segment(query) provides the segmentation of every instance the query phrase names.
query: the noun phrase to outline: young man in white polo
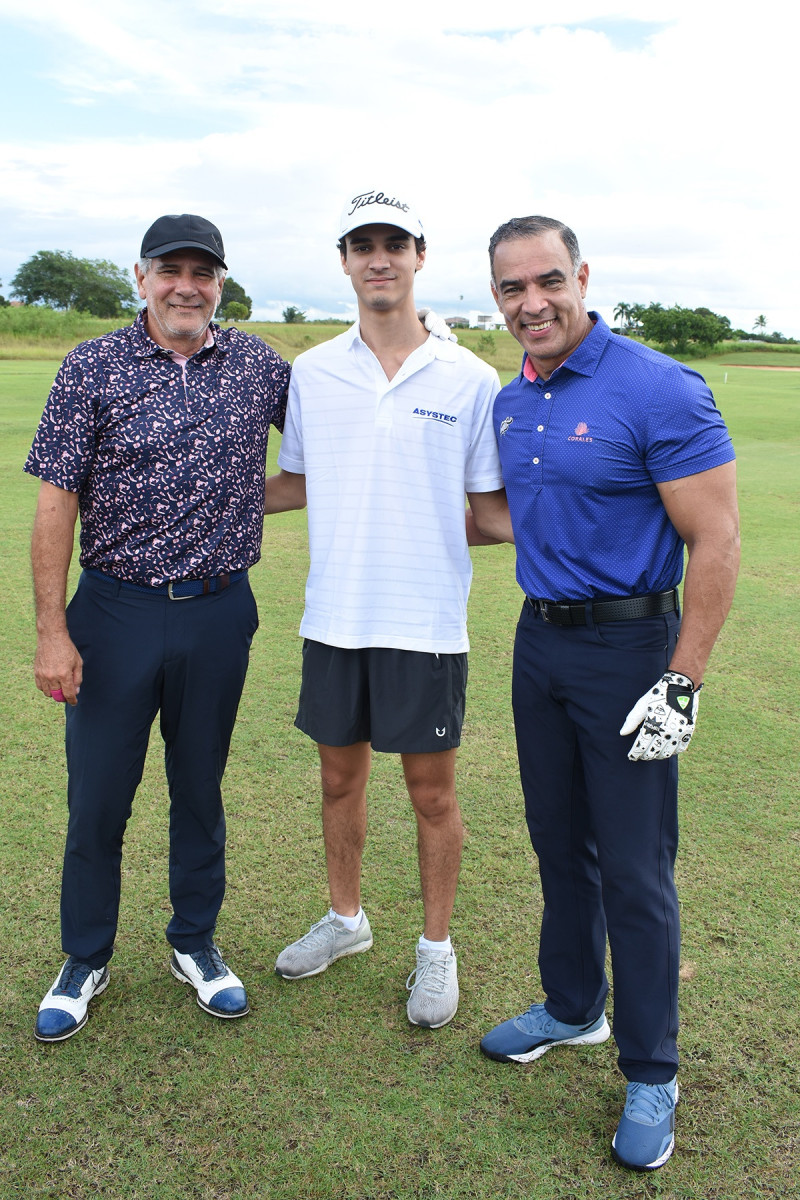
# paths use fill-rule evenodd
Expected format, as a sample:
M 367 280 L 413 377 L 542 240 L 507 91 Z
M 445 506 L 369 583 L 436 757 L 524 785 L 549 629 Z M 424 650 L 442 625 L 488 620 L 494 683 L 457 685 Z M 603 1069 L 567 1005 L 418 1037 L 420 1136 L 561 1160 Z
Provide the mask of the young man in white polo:
M 296 725 L 317 743 L 321 762 L 323 824 L 331 905 L 327 915 L 277 957 L 276 972 L 286 980 L 318 975 L 337 959 L 370 949 L 374 939 L 360 901 L 361 865 L 366 832 L 366 789 L 373 751 L 399 754 L 417 824 L 419 865 L 425 920 L 409 980 L 408 1019 L 422 1027 L 437 1028 L 453 1019 L 459 1000 L 456 961 L 449 934 L 462 852 L 463 829 L 455 788 L 455 757 L 461 734 L 467 677 L 466 607 L 472 572 L 465 528 L 465 492 L 480 533 L 505 539 L 511 536 L 492 422 L 492 403 L 500 385 L 495 371 L 464 348 L 427 334 L 417 315 L 412 286 L 427 253 L 421 223 L 412 205 L 396 193 L 368 190 L 352 194 L 340 221 L 339 255 L 358 298 L 359 321 L 345 333 L 300 355 L 295 362 L 277 476 L 267 481 L 266 512 L 307 505 L 311 561 L 300 633 L 304 636 L 302 684 Z

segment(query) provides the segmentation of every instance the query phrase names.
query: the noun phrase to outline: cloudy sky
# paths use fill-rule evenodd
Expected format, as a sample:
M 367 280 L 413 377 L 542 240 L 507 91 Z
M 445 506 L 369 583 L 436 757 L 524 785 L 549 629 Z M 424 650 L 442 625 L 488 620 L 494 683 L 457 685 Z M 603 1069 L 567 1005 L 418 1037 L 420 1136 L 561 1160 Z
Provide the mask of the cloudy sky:
M 778 5 L 723 6 L 716 0 L 508 2 L 405 0 L 400 5 L 324 0 L 72 0 L 0 0 L 4 129 L 0 146 L 0 276 L 6 296 L 18 265 L 40 249 L 58 249 L 132 265 L 145 228 L 162 212 L 196 211 L 222 228 L 230 271 L 253 299 L 256 317 L 277 318 L 289 302 L 316 314 L 352 314 L 352 294 L 335 252 L 337 218 L 345 197 L 372 187 L 413 199 L 422 214 L 429 248 L 416 296 L 444 314 L 491 309 L 486 246 L 493 228 L 512 216 L 539 213 L 562 218 L 576 230 L 591 271 L 588 300 L 608 318 L 619 301 L 707 306 L 748 331 L 762 312 L 770 329 L 800 338 L 800 312 L 785 262 L 795 262 L 797 117 L 797 14 L 778 16 Z

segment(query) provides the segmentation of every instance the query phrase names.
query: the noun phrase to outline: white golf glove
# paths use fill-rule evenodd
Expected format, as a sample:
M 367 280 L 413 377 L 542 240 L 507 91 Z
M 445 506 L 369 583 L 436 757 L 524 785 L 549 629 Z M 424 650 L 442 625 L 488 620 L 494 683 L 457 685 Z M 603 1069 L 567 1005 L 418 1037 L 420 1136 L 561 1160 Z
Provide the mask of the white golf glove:
M 447 325 L 444 319 L 438 315 L 435 311 L 427 308 L 420 308 L 417 314 L 427 331 L 442 340 L 447 341 L 457 342 L 458 338 Z
M 699 703 L 699 692 L 702 686 L 696 688 L 687 676 L 668 670 L 649 692 L 640 698 L 628 715 L 620 731 L 621 736 L 630 735 L 641 725 L 640 732 L 628 754 L 629 761 L 646 761 L 666 759 L 687 749 L 694 731 Z

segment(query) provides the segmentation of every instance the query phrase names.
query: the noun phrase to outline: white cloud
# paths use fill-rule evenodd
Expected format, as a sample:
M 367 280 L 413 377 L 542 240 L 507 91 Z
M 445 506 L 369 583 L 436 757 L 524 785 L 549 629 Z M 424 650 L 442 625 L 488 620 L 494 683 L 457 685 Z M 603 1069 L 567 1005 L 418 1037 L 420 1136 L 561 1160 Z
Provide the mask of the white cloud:
M 446 308 L 485 308 L 489 302 L 486 243 L 495 226 L 512 215 L 542 211 L 574 225 L 593 268 L 590 299 L 611 307 L 620 299 L 709 306 L 728 315 L 766 312 L 775 328 L 800 336 L 792 286 L 779 268 L 794 232 L 796 203 L 785 178 L 787 152 L 793 144 L 793 40 L 776 19 L 751 12 L 745 23 L 706 0 L 664 0 L 648 22 L 639 3 L 562 2 L 551 15 L 531 14 L 530 4 L 440 6 L 408 0 L 400 14 L 357 0 L 342 10 L 310 0 L 284 5 L 237 0 L 148 0 L 118 5 L 80 0 L 71 5 L 41 0 L 28 11 L 0 0 L 5 26 L 39 45 L 21 135 L 7 132 L 0 159 L 4 244 L 0 249 L 0 273 L 7 284 L 20 262 L 39 249 L 56 247 L 132 263 L 144 228 L 161 212 L 191 210 L 206 213 L 222 227 L 232 272 L 261 307 L 275 300 L 337 311 L 352 300 L 335 254 L 335 224 L 342 198 L 352 187 L 387 186 L 412 194 L 424 215 L 430 255 L 417 289 Z

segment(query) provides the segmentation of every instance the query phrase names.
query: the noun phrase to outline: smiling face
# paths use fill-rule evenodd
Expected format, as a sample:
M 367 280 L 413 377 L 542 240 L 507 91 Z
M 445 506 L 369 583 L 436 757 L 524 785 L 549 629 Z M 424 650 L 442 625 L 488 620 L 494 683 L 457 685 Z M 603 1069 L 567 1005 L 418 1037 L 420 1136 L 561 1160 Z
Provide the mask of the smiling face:
M 418 252 L 412 235 L 397 227 L 381 224 L 373 224 L 360 227 L 345 236 L 346 253 L 341 256 L 343 269 L 350 278 L 360 304 L 372 311 L 388 311 L 413 302 L 413 288 L 416 271 L 423 267 L 425 251 Z
M 220 301 L 224 279 L 216 276 L 214 260 L 210 254 L 194 249 L 181 249 L 153 259 L 150 269 L 144 275 L 138 265 L 134 267 L 140 297 L 147 301 L 147 323 L 149 336 L 160 345 L 189 357 L 205 343 L 206 331 Z
M 593 328 L 583 302 L 588 285 L 589 267 L 583 262 L 575 275 L 568 249 L 557 232 L 549 231 L 540 235 L 501 242 L 495 247 L 492 293 L 510 331 L 526 352 L 538 374 L 546 379 L 574 351 Z

